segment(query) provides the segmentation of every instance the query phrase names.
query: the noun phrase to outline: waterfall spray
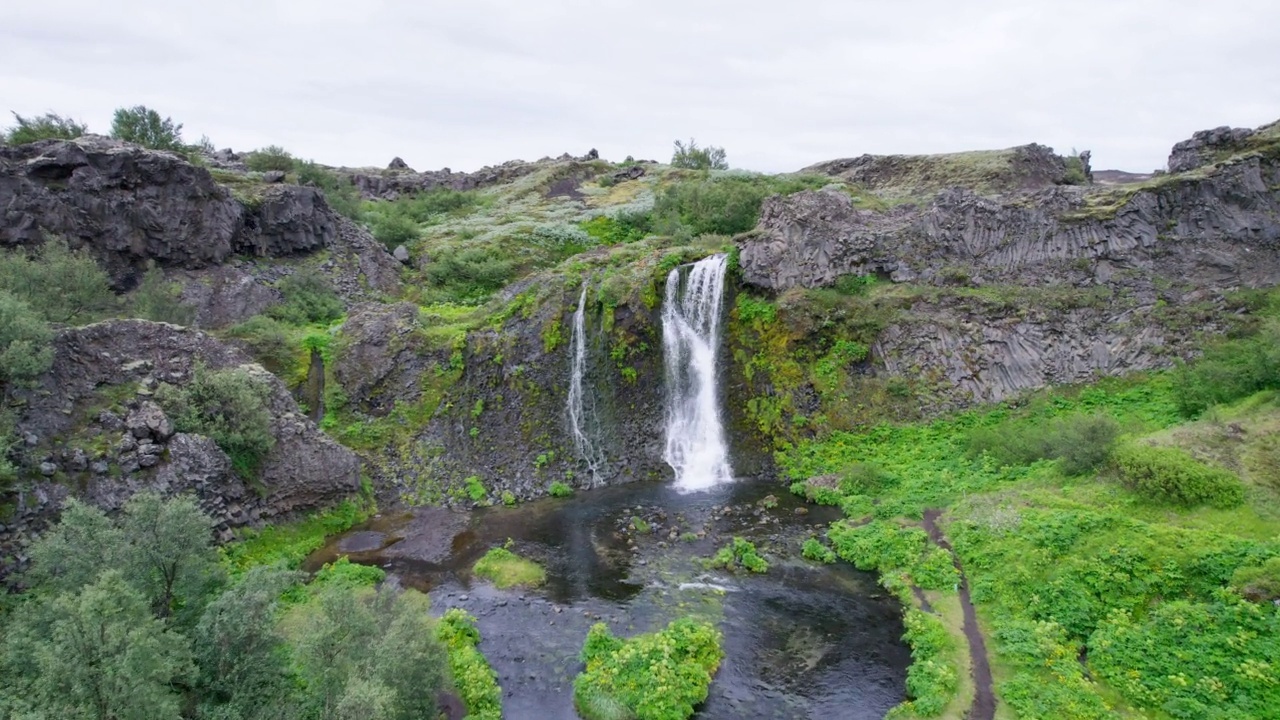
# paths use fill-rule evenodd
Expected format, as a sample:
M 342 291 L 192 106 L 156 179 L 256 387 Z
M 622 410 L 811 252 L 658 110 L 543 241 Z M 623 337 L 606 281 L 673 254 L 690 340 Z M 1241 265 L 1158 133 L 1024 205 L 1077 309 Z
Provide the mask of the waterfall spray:
M 721 254 L 706 258 L 692 265 L 682 283 L 682 268 L 673 269 L 668 277 L 662 315 L 666 376 L 667 403 L 665 460 L 675 471 L 677 488 L 688 491 L 699 490 L 733 480 L 719 409 L 717 363 L 724 282 L 727 266 L 727 257 Z

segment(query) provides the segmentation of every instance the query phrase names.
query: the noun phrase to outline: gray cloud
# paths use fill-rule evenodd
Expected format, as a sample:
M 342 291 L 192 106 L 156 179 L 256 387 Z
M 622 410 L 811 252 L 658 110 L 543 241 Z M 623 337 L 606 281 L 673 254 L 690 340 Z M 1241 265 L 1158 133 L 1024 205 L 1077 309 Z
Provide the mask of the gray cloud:
M 299 155 L 334 164 L 381 165 L 398 154 L 415 167 L 469 169 L 518 157 L 528 159 L 597 147 L 605 157 L 668 158 L 672 139 L 692 137 L 725 147 L 734 166 L 770 171 L 793 170 L 816 161 L 867 153 L 942 152 L 1044 142 L 1060 150 L 1093 149 L 1095 166 L 1143 170 L 1162 165 L 1171 144 L 1197 129 L 1224 124 L 1252 126 L 1280 118 L 1280 47 L 1274 40 L 1280 8 L 1273 0 L 1115 0 L 843 1 L 597 0 L 440 2 L 299 0 L 235 0 L 219 3 L 163 3 L 152 0 L 48 0 L 6 9 L 0 39 L 0 110 L 70 113 L 105 132 L 114 107 L 144 103 L 185 123 L 190 138 L 206 134 L 219 145 L 243 149 L 279 143 Z

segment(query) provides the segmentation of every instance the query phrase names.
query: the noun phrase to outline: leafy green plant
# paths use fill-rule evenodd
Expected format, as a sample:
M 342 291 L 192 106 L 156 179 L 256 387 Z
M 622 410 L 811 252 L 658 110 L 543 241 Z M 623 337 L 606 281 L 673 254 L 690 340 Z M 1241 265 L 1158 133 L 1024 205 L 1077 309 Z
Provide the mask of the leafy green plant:
M 766 573 L 770 565 L 764 558 L 760 556 L 754 544 L 740 537 L 734 537 L 730 544 L 722 548 L 707 561 L 708 567 L 720 567 L 731 571 L 742 568 L 754 573 Z
M 25 302 L 13 296 L 6 291 L 0 289 L 0 387 L 6 390 L 11 387 L 24 386 L 46 371 L 53 362 L 52 332 L 45 321 Z M 7 454 L 7 445 L 0 447 L 0 459 Z
M 622 717 L 632 717 L 638 720 L 686 720 L 706 697 L 710 683 L 723 657 L 721 634 L 713 625 L 688 618 L 681 618 L 671 622 L 665 629 L 623 640 L 612 635 L 605 624 L 599 623 L 591 628 L 584 643 L 582 658 L 586 668 L 574 681 L 574 704 L 579 713 L 588 720 L 612 720 Z
M 828 548 L 815 538 L 809 538 L 803 543 L 802 550 L 802 555 L 807 559 L 826 564 L 834 563 L 837 558 L 835 552 Z
M 264 380 L 241 368 L 210 370 L 198 361 L 187 384 L 179 386 L 163 383 L 156 393 L 156 397 L 179 431 L 204 435 L 214 440 L 230 458 L 237 473 L 247 480 L 256 478 L 260 465 L 276 443 L 272 430 L 272 418 L 266 403 L 270 390 Z
M 546 581 L 546 571 L 537 563 L 519 556 L 504 547 L 496 547 L 489 550 L 474 566 L 474 572 L 477 576 L 486 578 L 493 582 L 496 587 L 503 589 L 518 586 L 538 586 Z
M 376 239 L 390 249 L 400 245 L 410 245 L 419 238 L 421 233 L 419 226 L 413 219 L 403 215 L 395 214 L 380 217 L 374 220 L 371 227 L 371 232 Z
M 1240 567 L 1233 573 L 1229 585 L 1243 597 L 1253 602 L 1266 602 L 1280 599 L 1280 554 L 1260 564 Z
M 694 139 L 690 139 L 687 145 L 679 140 L 674 141 L 674 151 L 671 163 L 672 167 L 679 168 L 701 170 L 725 170 L 729 167 L 724 149 L 716 146 L 699 147 Z
M 473 475 L 468 477 L 464 480 L 467 496 L 474 502 L 479 503 L 487 497 L 488 492 L 480 478 L 477 476 Z
M 168 117 L 163 118 L 154 110 L 142 105 L 127 108 L 119 108 L 114 112 L 111 130 L 111 137 L 152 149 L 182 152 L 187 149 L 181 138 L 182 124 L 173 122 L 172 118 Z
M 1066 475 L 1080 475 L 1101 467 L 1109 458 L 1119 433 L 1119 425 L 1107 415 L 1072 415 L 1032 425 L 998 426 L 975 430 L 970 437 L 970 452 L 977 454 L 986 453 L 1005 465 L 1025 465 L 1043 459 L 1057 459 Z
M 954 641 L 937 617 L 912 608 L 904 616 L 906 631 L 904 638 L 912 649 L 912 665 L 908 668 L 907 689 L 910 700 L 896 707 L 889 717 L 911 716 L 924 717 L 936 717 L 942 714 L 954 696 L 958 686 L 958 670 L 948 657 L 954 652 Z
M 1155 501 L 1190 507 L 1205 504 L 1226 508 L 1238 505 L 1243 500 L 1244 490 L 1240 479 L 1231 472 L 1206 465 L 1198 461 L 1180 448 L 1128 444 L 1116 449 L 1114 462 L 1121 481 L 1143 496 Z
M 111 313 L 117 306 L 117 300 L 110 287 L 108 276 L 86 251 L 71 248 L 64 239 L 49 236 L 33 257 L 18 250 L 0 251 L 0 287 L 15 297 L 28 303 L 29 307 L 49 322 L 78 325 L 96 321 Z
M 1 139 L 12 145 L 19 145 L 47 139 L 74 139 L 87 133 L 87 126 L 69 117 L 64 117 L 52 112 L 33 117 L 25 117 L 13 112 L 16 124 L 0 135 Z
M 554 481 L 550 484 L 549 493 L 552 497 L 561 498 L 566 498 L 571 496 L 575 493 L 570 485 L 561 481 Z
M 501 494 L 501 500 L 504 505 L 509 507 L 517 505 L 517 498 L 510 490 L 503 490 Z
M 330 283 L 319 272 L 300 269 L 277 282 L 276 286 L 283 297 L 283 302 L 269 308 L 267 312 L 268 316 L 285 323 L 294 325 L 327 324 L 341 317 L 344 311 L 343 304 Z
M 251 152 L 246 155 L 244 161 L 247 167 L 251 170 L 259 172 L 273 171 L 288 172 L 294 170 L 296 161 L 290 153 L 280 146 L 272 145 Z
M 497 682 L 497 676 L 477 647 L 481 638 L 476 626 L 476 618 L 459 608 L 451 608 L 445 612 L 436 627 L 437 638 L 446 646 L 452 677 L 456 688 L 468 711 L 467 717 L 471 720 L 502 720 L 501 690 Z

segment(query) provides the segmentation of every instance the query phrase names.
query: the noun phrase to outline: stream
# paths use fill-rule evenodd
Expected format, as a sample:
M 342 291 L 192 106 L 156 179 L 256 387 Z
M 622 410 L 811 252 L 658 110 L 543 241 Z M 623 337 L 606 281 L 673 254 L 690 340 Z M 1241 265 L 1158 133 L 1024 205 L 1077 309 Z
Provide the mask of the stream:
M 821 566 L 800 558 L 799 545 L 840 515 L 834 509 L 808 506 L 774 482 L 741 479 L 695 493 L 681 493 L 670 483 L 637 483 L 582 492 L 568 499 L 546 499 L 511 507 L 484 508 L 468 514 L 436 508 L 378 517 L 333 539 L 307 561 L 312 570 L 341 555 L 386 569 L 390 581 L 429 593 L 436 613 L 458 606 L 475 615 L 483 638 L 480 648 L 498 673 L 506 718 L 573 719 L 572 680 L 582 667 L 577 657 L 590 625 L 604 621 L 621 637 L 656 629 L 682 614 L 692 614 L 717 622 L 724 635 L 725 658 L 696 717 L 705 720 L 747 718 L 880 718 L 904 698 L 906 668 L 910 662 L 897 601 L 877 585 L 873 576 L 842 564 Z M 470 568 L 488 549 L 511 539 L 514 551 L 546 566 L 547 581 L 541 588 L 502 590 L 471 576 Z M 701 562 L 736 535 L 754 541 L 772 566 L 761 576 L 706 569 Z

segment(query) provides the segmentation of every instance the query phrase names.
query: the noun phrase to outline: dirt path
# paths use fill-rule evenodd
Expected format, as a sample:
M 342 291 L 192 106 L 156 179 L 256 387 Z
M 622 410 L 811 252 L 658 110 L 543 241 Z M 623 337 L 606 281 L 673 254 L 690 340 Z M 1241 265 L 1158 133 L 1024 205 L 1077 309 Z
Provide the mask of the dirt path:
M 943 511 L 932 509 L 924 512 L 923 525 L 930 538 L 935 544 L 951 553 L 954 565 L 960 575 L 958 592 L 963 614 L 963 631 L 969 645 L 971 672 L 975 685 L 974 701 L 967 716 L 967 720 L 994 720 L 995 702 L 992 673 L 984 638 L 979 628 L 966 577 L 958 559 L 937 524 L 937 520 Z

